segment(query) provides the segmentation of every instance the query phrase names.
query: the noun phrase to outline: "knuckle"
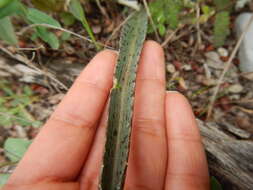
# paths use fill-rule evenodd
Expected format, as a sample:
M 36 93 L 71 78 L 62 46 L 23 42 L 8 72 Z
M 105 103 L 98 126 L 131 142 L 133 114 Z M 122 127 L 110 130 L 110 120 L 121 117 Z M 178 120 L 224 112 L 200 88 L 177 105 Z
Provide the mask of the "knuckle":
M 154 119 L 146 118 L 138 118 L 134 120 L 133 125 L 133 130 L 137 130 L 137 131 L 146 135 L 148 135 L 154 137 L 161 137 L 164 131 L 163 130 L 163 121 Z
M 83 128 L 92 129 L 94 125 L 94 122 L 88 120 L 83 116 L 77 115 L 79 114 L 69 113 L 63 113 L 61 114 L 53 114 L 51 118 L 50 119 L 51 122 L 55 122 L 58 123 L 63 126 L 75 127 L 79 127 Z

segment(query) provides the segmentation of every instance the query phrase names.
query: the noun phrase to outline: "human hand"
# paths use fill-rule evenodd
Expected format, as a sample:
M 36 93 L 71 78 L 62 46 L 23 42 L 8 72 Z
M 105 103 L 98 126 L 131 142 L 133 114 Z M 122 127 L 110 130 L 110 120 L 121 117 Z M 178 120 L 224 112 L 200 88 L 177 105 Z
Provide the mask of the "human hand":
M 107 121 L 108 110 L 106 105 L 112 85 L 113 75 L 117 55 L 114 51 L 105 50 L 94 57 L 77 79 L 74 84 L 40 132 L 10 178 L 3 190 L 97 190 L 98 188 Z M 150 41 L 145 43 L 142 53 L 139 68 L 137 74 L 136 89 L 134 110 L 129 161 L 124 190 L 209 190 L 209 179 L 207 163 L 199 132 L 190 105 L 182 95 L 176 92 L 165 92 L 165 84 L 164 57 L 162 48 L 157 43 Z

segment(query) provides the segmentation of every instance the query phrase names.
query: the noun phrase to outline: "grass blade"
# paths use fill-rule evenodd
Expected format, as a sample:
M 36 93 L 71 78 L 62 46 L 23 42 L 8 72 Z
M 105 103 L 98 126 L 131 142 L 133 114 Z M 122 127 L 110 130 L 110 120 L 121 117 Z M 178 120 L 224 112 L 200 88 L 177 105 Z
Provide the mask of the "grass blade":
M 80 21 L 90 37 L 97 49 L 98 51 L 100 48 L 100 47 L 97 43 L 92 31 L 89 25 L 87 20 L 83 9 L 80 2 L 78 1 L 80 0 L 71 0 L 70 4 L 69 5 L 69 10 L 73 15 L 76 19 Z
M 0 39 L 1 39 L 12 45 L 16 45 L 18 42 L 13 26 L 9 17 L 5 17 L 1 19 L 0 20 Z

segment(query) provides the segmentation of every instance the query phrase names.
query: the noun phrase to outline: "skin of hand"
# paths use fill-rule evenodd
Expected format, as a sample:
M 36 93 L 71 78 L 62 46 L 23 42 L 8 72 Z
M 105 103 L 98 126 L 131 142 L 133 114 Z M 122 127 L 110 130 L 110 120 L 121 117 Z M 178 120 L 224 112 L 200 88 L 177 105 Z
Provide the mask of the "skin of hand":
M 82 72 L 55 111 L 37 136 L 5 186 L 2 190 L 97 190 L 98 186 L 104 146 L 108 112 L 108 98 L 112 85 L 114 68 L 116 63 L 117 53 L 109 50 L 104 50 L 96 55 Z M 164 53 L 160 45 L 152 41 L 148 41 L 144 45 L 137 74 L 135 100 L 129 161 L 124 190 L 209 190 L 209 176 L 206 158 L 198 128 L 191 107 L 184 96 L 176 92 L 166 92 Z

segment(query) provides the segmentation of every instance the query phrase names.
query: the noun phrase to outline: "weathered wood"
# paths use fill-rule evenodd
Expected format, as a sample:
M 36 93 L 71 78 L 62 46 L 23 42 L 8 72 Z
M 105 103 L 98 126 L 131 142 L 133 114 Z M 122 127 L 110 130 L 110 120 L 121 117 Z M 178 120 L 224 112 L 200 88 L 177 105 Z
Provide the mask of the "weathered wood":
M 240 139 L 232 133 L 227 131 L 226 128 L 219 126 L 214 123 L 205 123 L 198 120 L 198 124 L 203 137 L 203 141 L 207 154 L 209 166 L 211 171 L 212 175 L 216 176 L 228 185 L 226 189 L 253 190 L 253 141 L 246 139 Z
M 253 146 L 252 135 L 234 126 L 223 125 L 212 123 L 206 123 L 198 120 L 198 124 L 202 135 L 208 159 L 211 175 L 218 177 L 226 187 L 223 189 L 234 190 L 253 190 Z M 0 60 L 0 78 L 4 75 L 15 76 L 23 81 L 30 83 L 37 83 L 46 86 L 49 84 L 44 79 L 43 74 L 34 72 L 28 67 L 20 63 L 15 62 L 2 58 Z M 76 64 L 74 69 L 72 64 L 66 64 L 63 63 L 59 64 L 51 64 L 48 71 L 58 77 L 69 88 L 74 79 L 80 72 L 84 66 L 81 64 Z M 65 72 L 65 75 L 61 74 Z M 60 62 L 65 62 L 61 60 Z

